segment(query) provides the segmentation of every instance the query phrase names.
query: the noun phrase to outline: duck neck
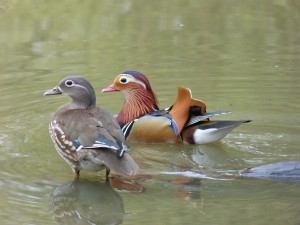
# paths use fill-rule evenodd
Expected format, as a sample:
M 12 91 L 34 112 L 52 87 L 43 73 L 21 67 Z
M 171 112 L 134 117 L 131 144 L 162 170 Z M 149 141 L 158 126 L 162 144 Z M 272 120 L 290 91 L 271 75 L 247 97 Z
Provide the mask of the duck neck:
M 122 109 L 116 118 L 121 127 L 122 127 L 127 123 L 146 114 L 158 109 L 157 102 L 156 98 L 154 94 L 147 91 L 147 90 L 139 88 L 133 88 L 129 91 L 126 90 L 122 91 L 125 97 L 125 100 L 124 105 Z
M 62 113 L 69 110 L 83 109 L 83 110 L 95 107 L 96 105 L 96 99 L 97 98 L 86 95 L 87 96 L 82 95 L 80 99 L 71 98 L 73 100 L 68 103 L 61 106 L 57 112 L 58 113 Z

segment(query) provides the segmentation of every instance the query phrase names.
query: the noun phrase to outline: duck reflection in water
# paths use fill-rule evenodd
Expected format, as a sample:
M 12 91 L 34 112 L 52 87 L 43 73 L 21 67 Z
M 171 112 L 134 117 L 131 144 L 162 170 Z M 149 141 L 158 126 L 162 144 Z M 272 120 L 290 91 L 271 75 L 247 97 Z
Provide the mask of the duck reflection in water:
M 49 206 L 50 212 L 56 221 L 60 224 L 111 224 L 121 224 L 123 220 L 124 210 L 122 199 L 118 193 L 113 189 L 109 183 L 101 183 L 96 181 L 76 180 L 75 181 L 62 184 L 56 187 L 50 197 L 49 202 Z

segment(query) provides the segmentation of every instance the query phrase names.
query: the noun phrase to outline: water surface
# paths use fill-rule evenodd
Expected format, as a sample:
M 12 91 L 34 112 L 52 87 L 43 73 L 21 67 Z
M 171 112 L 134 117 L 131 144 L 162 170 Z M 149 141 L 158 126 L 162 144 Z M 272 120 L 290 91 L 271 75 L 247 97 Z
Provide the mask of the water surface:
M 300 224 L 300 199 L 299 184 L 259 179 L 235 179 L 224 175 L 225 173 L 279 161 L 299 160 L 300 128 L 299 112 L 300 80 L 300 52 L 300 4 L 294 0 L 256 1 L 215 0 L 211 1 L 187 0 L 137 1 L 133 0 L 115 1 L 28 1 L 4 0 L 0 2 L 0 153 L 0 224 L 194 224 L 285 224 Z M 83 172 L 81 181 L 77 184 L 72 183 L 74 175 L 69 167 L 56 152 L 48 134 L 48 123 L 52 113 L 69 98 L 62 96 L 43 98 L 44 91 L 53 87 L 65 76 L 71 74 L 82 74 L 91 81 L 97 92 L 97 104 L 116 114 L 123 103 L 122 95 L 117 93 L 102 94 L 100 90 L 110 84 L 116 75 L 129 69 L 141 71 L 147 75 L 159 98 L 161 107 L 170 106 L 176 97 L 176 86 L 180 85 L 191 88 L 194 97 L 205 101 L 210 111 L 225 109 L 233 112 L 215 119 L 252 119 L 251 123 L 243 125 L 218 143 L 203 145 L 135 144 L 130 146 L 132 154 L 141 167 L 140 174 L 150 174 L 152 178 L 139 183 L 146 189 L 143 193 L 133 193 L 112 189 L 103 184 L 104 173 Z

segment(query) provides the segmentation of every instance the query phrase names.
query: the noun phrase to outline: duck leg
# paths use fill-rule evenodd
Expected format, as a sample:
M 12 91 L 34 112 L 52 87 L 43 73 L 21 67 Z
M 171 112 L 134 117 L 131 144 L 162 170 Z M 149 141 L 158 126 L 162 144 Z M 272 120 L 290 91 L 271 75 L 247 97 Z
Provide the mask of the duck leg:
M 105 182 L 108 183 L 110 182 L 109 177 L 110 169 L 108 168 L 106 168 L 106 177 Z
M 79 180 L 80 174 L 80 170 L 75 169 L 77 170 L 73 171 L 75 172 L 75 180 Z

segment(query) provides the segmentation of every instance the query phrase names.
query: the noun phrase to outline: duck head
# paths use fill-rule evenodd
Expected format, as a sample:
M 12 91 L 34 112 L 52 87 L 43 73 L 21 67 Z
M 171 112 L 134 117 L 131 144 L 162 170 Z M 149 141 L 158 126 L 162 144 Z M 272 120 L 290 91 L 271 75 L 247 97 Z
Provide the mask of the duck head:
M 104 92 L 116 92 L 116 91 L 120 92 L 124 95 L 125 99 L 124 105 L 120 112 L 116 118 L 121 127 L 127 123 L 135 119 L 148 113 L 158 109 L 158 102 L 155 94 L 152 89 L 149 81 L 145 75 L 139 72 L 135 71 L 125 71 L 117 76 L 114 80 L 113 83 L 106 88 L 101 91 Z
M 88 108 L 95 107 L 96 103 L 96 98 L 94 90 L 92 86 L 89 81 L 88 81 L 84 78 L 80 76 L 67 76 L 59 82 L 57 86 L 56 85 L 53 89 L 47 90 L 44 94 L 45 96 L 63 94 L 68 96 L 72 98 L 72 100 L 68 105 L 69 108 L 84 108 L 84 109 Z

